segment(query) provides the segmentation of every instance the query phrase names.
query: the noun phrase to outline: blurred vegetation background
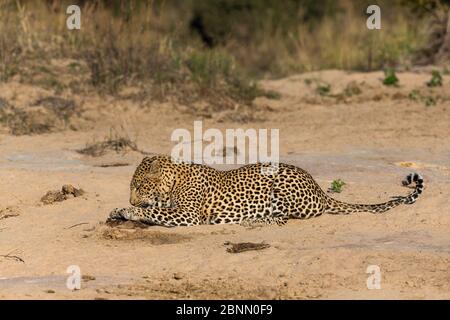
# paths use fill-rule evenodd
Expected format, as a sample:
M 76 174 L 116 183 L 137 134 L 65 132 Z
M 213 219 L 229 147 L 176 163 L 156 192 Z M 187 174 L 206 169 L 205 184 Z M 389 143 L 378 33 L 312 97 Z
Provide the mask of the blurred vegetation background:
M 182 100 L 193 100 L 206 96 L 212 104 L 249 103 L 257 95 L 271 95 L 258 89 L 255 79 L 273 78 L 306 71 L 333 68 L 366 71 L 388 68 L 408 68 L 418 64 L 442 64 L 447 62 L 450 39 L 449 1 L 437 0 L 381 0 L 376 2 L 381 8 L 382 30 L 370 30 L 366 29 L 366 8 L 375 1 L 357 0 L 217 0 L 213 1 L 195 0 L 94 0 L 90 1 L 30 0 L 0 0 L 0 81 L 6 81 L 14 77 L 20 81 L 52 88 L 57 92 L 70 90 L 76 93 L 92 90 L 115 94 L 125 85 L 137 86 L 141 95 L 161 99 L 170 95 Z M 66 7 L 72 3 L 81 6 L 81 30 L 68 30 L 66 26 Z

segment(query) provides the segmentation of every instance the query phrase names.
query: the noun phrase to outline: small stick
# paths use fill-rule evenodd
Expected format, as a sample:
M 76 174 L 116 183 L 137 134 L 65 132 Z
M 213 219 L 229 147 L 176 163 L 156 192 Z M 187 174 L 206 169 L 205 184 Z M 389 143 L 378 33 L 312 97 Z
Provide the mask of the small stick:
M 111 167 L 117 167 L 128 166 L 131 164 L 127 163 L 113 163 L 109 164 L 104 164 L 96 165 L 96 167 L 108 168 Z
M 65 228 L 68 229 L 70 229 L 75 227 L 78 226 L 82 225 L 89 224 L 88 222 L 81 222 L 83 223 L 78 223 L 69 227 Z
M 6 213 L 8 214 L 0 215 L 0 220 L 8 218 L 13 217 L 19 216 L 19 214 L 17 213 Z
M 0 257 L 13 259 L 17 261 L 19 261 L 23 263 L 25 263 L 25 261 L 21 258 L 17 256 L 11 255 L 7 254 L 9 255 L 0 255 Z
M 10 254 L 12 253 L 17 249 L 15 249 L 11 251 L 5 255 L 0 255 L 0 257 L 1 257 L 9 259 L 13 259 L 20 262 L 25 263 L 25 262 L 21 257 L 13 255 Z

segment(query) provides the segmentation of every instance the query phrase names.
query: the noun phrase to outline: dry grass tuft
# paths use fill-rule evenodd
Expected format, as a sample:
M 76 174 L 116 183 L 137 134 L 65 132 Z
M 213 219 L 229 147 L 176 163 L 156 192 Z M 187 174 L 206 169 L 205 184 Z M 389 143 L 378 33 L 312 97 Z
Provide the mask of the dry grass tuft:
M 188 100 L 188 105 L 203 99 L 221 111 L 237 104 L 249 105 L 257 95 L 274 95 L 261 91 L 253 80 L 255 76 L 281 76 L 301 71 L 331 68 L 368 70 L 409 64 L 409 57 L 423 42 L 423 31 L 428 17 L 417 18 L 402 1 L 381 1 L 380 5 L 384 8 L 382 30 L 374 31 L 367 29 L 365 24 L 367 17 L 364 13 L 368 3 L 345 0 L 339 2 L 325 0 L 320 5 L 313 1 L 300 1 L 289 0 L 281 2 L 241 0 L 219 1 L 146 1 L 82 2 L 82 30 L 69 32 L 66 27 L 65 2 L 55 0 L 51 6 L 44 2 L 4 0 L 0 5 L 0 81 L 6 81 L 14 76 L 21 81 L 40 85 L 59 93 L 66 91 L 81 92 L 93 90 L 107 94 L 117 94 L 122 86 L 132 85 L 140 88 L 140 97 L 146 99 L 169 99 Z M 73 61 L 63 68 L 54 65 L 52 61 L 64 58 Z
M 95 141 L 86 145 L 83 149 L 82 149 L 76 151 L 82 154 L 94 157 L 99 157 L 105 154 L 109 151 L 113 151 L 117 153 L 125 153 L 129 151 L 135 151 L 143 154 L 147 153 L 138 148 L 136 142 L 130 138 L 128 134 L 123 130 L 119 131 L 113 128 L 110 131 L 109 135 L 105 137 L 103 141 Z
M 66 100 L 61 98 L 50 96 L 37 101 L 29 108 L 18 108 L 10 104 L 4 99 L 0 99 L 0 124 L 7 128 L 8 132 L 14 135 L 21 135 L 40 134 L 52 132 L 64 129 L 69 125 L 71 117 L 76 114 L 80 115 L 79 110 L 73 100 Z

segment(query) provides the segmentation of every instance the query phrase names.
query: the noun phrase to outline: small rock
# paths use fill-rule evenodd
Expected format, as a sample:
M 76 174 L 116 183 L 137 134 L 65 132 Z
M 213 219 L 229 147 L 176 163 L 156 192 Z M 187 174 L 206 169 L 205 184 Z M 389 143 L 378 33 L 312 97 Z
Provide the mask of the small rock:
M 69 184 L 62 186 L 62 193 L 67 195 L 70 194 L 74 196 L 74 197 L 78 197 L 84 194 L 85 193 L 84 190 L 80 189 L 78 189 Z
M 55 202 L 59 202 L 63 201 L 67 199 L 65 194 L 64 194 L 59 191 L 49 191 L 41 198 L 41 202 L 42 202 L 45 204 L 51 204 Z
M 3 209 L 0 208 L 0 220 L 8 218 L 13 217 L 19 216 L 20 209 L 17 207 L 12 207 L 10 206 Z
M 71 185 L 63 185 L 62 188 L 62 192 L 65 194 L 74 194 L 75 190 L 75 188 Z
M 69 184 L 67 184 L 62 186 L 61 191 L 49 191 L 41 198 L 41 202 L 45 204 L 51 204 L 55 202 L 60 202 L 68 199 L 72 197 L 78 197 L 86 193 L 82 189 L 78 189 Z
M 82 280 L 87 282 L 88 281 L 92 281 L 97 279 L 93 276 L 89 275 L 82 275 Z
M 45 290 L 46 293 L 50 293 L 51 294 L 55 293 L 55 291 L 50 289 L 49 290 Z
M 176 280 L 180 280 L 184 277 L 179 273 L 174 273 L 173 276 L 174 279 Z

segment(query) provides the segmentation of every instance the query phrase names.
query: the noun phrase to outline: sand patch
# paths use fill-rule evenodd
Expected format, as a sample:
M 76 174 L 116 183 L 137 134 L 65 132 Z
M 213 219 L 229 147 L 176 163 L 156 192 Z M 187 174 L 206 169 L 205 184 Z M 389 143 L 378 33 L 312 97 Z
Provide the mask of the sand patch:
M 432 89 L 424 88 L 429 74 L 399 73 L 401 88 L 385 88 L 380 80 L 382 73 L 321 72 L 292 78 L 268 81 L 268 85 L 282 92 L 280 100 L 256 99 L 255 114 L 266 121 L 225 117 L 221 123 L 219 113 L 203 119 L 203 129 L 217 128 L 225 135 L 226 129 L 279 129 L 280 160 L 307 170 L 325 191 L 333 180 L 342 178 L 347 184 L 341 193 L 331 195 L 339 200 L 355 203 L 373 203 L 386 201 L 390 196 L 402 191 L 399 180 L 415 169 L 423 175 L 428 190 L 412 206 L 401 206 L 381 215 L 357 214 L 342 216 L 325 215 L 314 219 L 289 221 L 284 227 L 272 226 L 250 230 L 236 225 L 199 226 L 186 228 L 166 228 L 128 222 L 107 225 L 103 224 L 111 208 L 128 206 L 130 178 L 144 155 L 130 149 L 128 144 L 105 139 L 112 128 L 124 126 L 140 150 L 148 150 L 156 154 L 170 154 L 174 144 L 169 138 L 175 129 L 186 128 L 192 133 L 193 121 L 199 119 L 186 112 L 175 112 L 171 103 L 154 103 L 146 109 L 138 102 L 110 97 L 68 95 L 63 97 L 83 107 L 83 119 L 74 114 L 69 119 L 80 129 L 37 135 L 2 135 L 0 139 L 0 197 L 4 208 L 11 205 L 20 206 L 20 215 L 0 220 L 0 275 L 14 280 L 1 280 L 0 299 L 59 299 L 172 298 L 323 299 L 446 299 L 450 298 L 449 249 L 449 149 L 449 109 L 450 85 Z M 37 88 L 16 83 L 0 84 L 1 94 L 15 109 L 3 103 L 7 117 L 17 109 L 53 114 L 55 109 L 71 112 L 71 103 L 60 100 L 37 100 L 53 95 Z M 82 200 L 67 201 L 62 205 L 42 205 L 36 202 L 45 192 L 68 181 L 93 191 Z M 72 292 L 65 288 L 67 266 L 80 265 L 84 277 L 82 289 Z M 269 243 L 271 248 L 237 254 L 229 254 L 223 244 L 226 240 L 235 243 Z M 368 265 L 378 265 L 381 270 L 381 290 L 368 290 Z M 75 152 L 92 142 L 105 142 L 106 150 L 101 157 L 93 157 Z M 419 88 L 424 96 L 441 97 L 434 106 L 425 106 L 422 101 L 409 98 L 411 92 Z M 306 84 L 304 80 L 320 76 L 322 81 L 331 85 L 329 92 L 318 93 L 316 83 Z M 225 153 L 246 154 L 243 147 L 238 150 L 228 149 Z M 315 104 L 306 103 L 309 96 Z M 232 166 L 216 166 L 222 170 Z

